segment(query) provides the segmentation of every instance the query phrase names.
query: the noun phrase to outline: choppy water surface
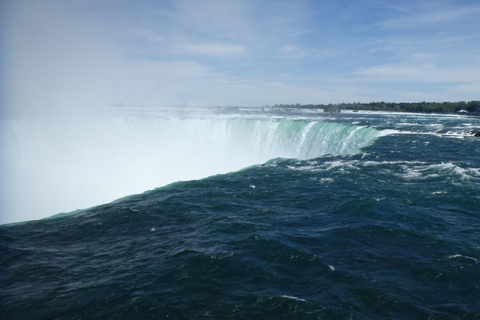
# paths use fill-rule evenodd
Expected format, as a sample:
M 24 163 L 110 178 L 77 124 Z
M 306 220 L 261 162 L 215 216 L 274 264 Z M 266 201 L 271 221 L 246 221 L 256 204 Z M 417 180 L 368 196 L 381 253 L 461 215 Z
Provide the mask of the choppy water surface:
M 470 133 L 480 129 L 480 118 L 464 116 L 352 113 L 326 117 L 311 111 L 272 112 L 267 110 L 236 110 L 226 113 L 206 109 L 200 118 L 171 113 L 169 117 L 170 130 L 187 142 L 186 123 L 204 136 L 197 143 L 203 147 L 215 145 L 209 152 L 226 156 L 221 161 L 229 161 L 232 154 L 259 161 L 227 173 L 176 183 L 102 205 L 49 219 L 0 226 L 0 290 L 2 319 L 162 318 L 184 319 L 480 319 L 480 140 Z M 166 120 L 153 111 L 132 108 L 121 115 L 124 126 L 148 120 L 151 132 L 161 142 Z M 189 163 L 207 161 L 201 156 L 189 155 Z M 144 128 L 139 138 L 144 141 L 148 132 Z M 140 117 L 150 112 L 147 120 Z

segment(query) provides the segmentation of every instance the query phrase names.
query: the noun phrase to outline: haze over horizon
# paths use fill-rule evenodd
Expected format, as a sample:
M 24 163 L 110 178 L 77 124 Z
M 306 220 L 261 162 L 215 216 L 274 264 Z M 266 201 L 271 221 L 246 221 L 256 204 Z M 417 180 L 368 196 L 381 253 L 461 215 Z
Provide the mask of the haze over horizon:
M 477 100 L 480 89 L 480 3 L 476 1 L 403 1 L 399 4 L 381 0 L 347 1 L 188 1 L 71 1 L 8 1 L 2 2 L 2 105 L 11 111 L 26 113 L 78 109 L 111 103 L 182 105 L 254 105 L 292 103 L 326 103 L 386 101 L 410 102 L 421 101 L 462 101 Z

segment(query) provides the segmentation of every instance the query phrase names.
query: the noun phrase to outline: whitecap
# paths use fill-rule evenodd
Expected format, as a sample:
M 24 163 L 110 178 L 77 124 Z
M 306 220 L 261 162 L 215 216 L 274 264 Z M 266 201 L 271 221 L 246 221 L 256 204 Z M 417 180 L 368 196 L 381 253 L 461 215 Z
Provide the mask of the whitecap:
M 476 262 L 474 263 L 478 263 L 478 260 L 474 258 L 469 256 L 465 256 L 460 254 L 454 254 L 456 255 L 451 255 L 450 254 L 449 259 L 460 258 L 462 258 L 472 260 Z
M 294 300 L 298 301 L 307 302 L 307 300 L 293 296 L 285 295 L 281 295 L 283 296 L 279 296 L 282 298 Z
M 333 183 L 335 180 L 331 178 L 321 178 L 320 181 L 320 183 Z

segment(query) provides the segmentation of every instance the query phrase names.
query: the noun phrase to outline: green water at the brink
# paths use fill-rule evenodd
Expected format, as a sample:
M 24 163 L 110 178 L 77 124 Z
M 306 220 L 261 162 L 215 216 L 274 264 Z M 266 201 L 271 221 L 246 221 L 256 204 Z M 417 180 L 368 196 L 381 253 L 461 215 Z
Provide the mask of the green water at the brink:
M 221 121 L 230 125 L 232 139 L 242 132 L 253 140 L 237 139 L 236 148 L 244 152 L 257 143 L 256 154 L 269 154 L 274 149 L 298 153 L 297 157 L 279 155 L 229 173 L 176 183 L 95 207 L 54 218 L 0 226 L 0 313 L 4 319 L 87 319 L 100 318 L 125 319 L 397 319 L 480 319 L 480 236 L 480 140 L 470 133 L 480 128 L 480 119 L 454 116 L 355 113 L 323 118 L 314 113 L 300 112 L 273 117 L 266 112 L 237 111 L 236 115 L 222 115 Z M 309 153 L 322 148 L 333 150 L 314 156 Z M 254 139 L 255 135 L 269 138 L 263 141 Z

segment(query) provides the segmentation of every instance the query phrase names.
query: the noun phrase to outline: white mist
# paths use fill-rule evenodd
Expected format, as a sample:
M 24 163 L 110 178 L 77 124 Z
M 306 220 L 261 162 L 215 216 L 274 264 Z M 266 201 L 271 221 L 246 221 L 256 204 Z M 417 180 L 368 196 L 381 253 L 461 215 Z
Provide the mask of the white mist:
M 357 152 L 361 148 L 371 142 L 382 133 L 374 129 L 313 120 L 300 121 L 289 119 L 249 118 L 238 114 L 229 116 L 175 111 L 158 108 L 151 109 L 136 108 L 94 115 L 5 118 L 1 120 L 2 136 L 2 213 L 0 223 L 5 223 L 37 219 L 105 203 L 135 193 L 139 193 L 177 181 L 198 179 L 217 174 L 234 171 L 278 157 L 307 159 L 329 153 L 338 154 Z

